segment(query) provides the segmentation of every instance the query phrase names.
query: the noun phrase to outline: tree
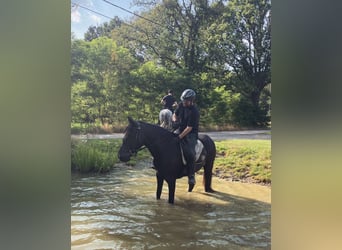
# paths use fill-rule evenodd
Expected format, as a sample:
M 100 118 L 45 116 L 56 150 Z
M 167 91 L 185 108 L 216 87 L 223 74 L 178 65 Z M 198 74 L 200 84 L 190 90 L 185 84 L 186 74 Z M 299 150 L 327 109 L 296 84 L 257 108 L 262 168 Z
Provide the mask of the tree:
M 89 42 L 81 40 L 72 42 L 72 81 L 74 86 L 72 89 L 72 105 L 78 106 L 75 104 L 78 103 L 79 109 L 73 106 L 73 112 L 84 120 L 92 119 L 93 123 L 96 118 L 100 120 L 103 125 L 108 116 L 106 107 L 107 103 L 108 81 L 109 83 L 113 72 L 112 52 L 115 46 L 114 42 L 110 39 L 106 37 L 100 37 Z M 77 77 L 79 75 L 84 76 L 83 78 Z
M 128 25 L 124 25 L 119 29 L 115 30 L 113 37 L 121 45 L 126 46 L 134 53 L 145 61 L 153 61 L 156 65 L 160 65 L 175 73 L 179 73 L 183 74 L 182 80 L 173 89 L 195 88 L 199 93 L 203 92 L 204 94 L 215 87 L 211 81 L 201 82 L 201 74 L 207 71 L 208 55 L 207 43 L 205 40 L 204 32 L 210 24 L 214 20 L 220 15 L 222 1 L 218 1 L 221 5 L 213 1 L 201 0 L 186 0 L 181 1 L 173 0 L 167 0 L 165 1 L 136 1 L 137 4 L 148 6 L 148 10 L 140 14 L 142 17 L 136 18 Z M 202 104 L 208 102 L 203 98 L 199 98 L 197 103 Z
M 122 24 L 122 22 L 117 16 L 112 19 L 111 19 L 109 23 L 108 22 L 104 22 L 104 23 L 98 26 L 90 26 L 84 35 L 84 37 L 86 41 L 91 41 L 97 38 L 105 36 L 109 38 L 111 38 L 113 30 L 121 26 Z
M 138 97 L 134 94 L 137 87 L 142 88 L 141 82 L 141 77 L 136 77 L 131 73 L 139 68 L 140 63 L 128 49 L 118 45 L 111 39 L 105 36 L 103 36 L 89 41 L 82 40 L 72 41 L 72 68 L 75 72 L 72 75 L 72 109 L 73 121 L 82 123 L 91 121 L 93 122 L 98 121 L 103 125 L 107 123 L 113 124 L 122 122 L 126 120 L 131 111 L 134 111 L 134 115 L 138 113 L 137 108 L 134 109 L 131 107 L 137 103 L 141 102 L 142 96 Z M 84 75 L 84 78 L 75 77 L 79 75 Z
M 138 18 L 132 23 L 134 32 L 126 33 L 126 39 L 130 41 L 136 41 L 133 45 L 140 50 L 139 53 L 145 55 L 150 59 L 157 60 L 159 64 L 168 67 L 186 69 L 190 74 L 202 72 L 205 64 L 206 58 L 205 50 L 203 48 L 204 43 L 201 31 L 207 24 L 210 16 L 214 13 L 210 11 L 209 0 L 189 0 L 185 1 L 168 0 L 164 1 L 135 1 L 138 4 L 151 6 L 149 10 L 142 14 L 143 18 Z
M 201 112 L 201 120 L 222 125 L 230 123 L 241 125 L 263 125 L 267 119 L 266 113 L 270 110 L 270 92 L 265 91 L 265 86 L 270 83 L 270 28 L 270 0 L 233 0 L 229 1 L 211 0 L 140 0 L 136 1 L 148 8 L 137 17 L 126 23 L 113 22 L 96 27 L 89 27 L 86 40 L 72 39 L 72 74 L 73 114 L 77 114 L 78 120 L 95 120 L 104 123 L 125 123 L 128 115 L 151 122 L 156 121 L 160 107 L 160 99 L 168 88 L 172 88 L 178 97 L 185 88 L 193 88 L 198 93 L 196 100 Z
M 210 26 L 208 38 L 210 42 L 210 51 L 211 57 L 215 58 L 223 71 L 229 74 L 227 86 L 236 92 L 240 92 L 245 98 L 251 102 L 251 106 L 254 110 L 254 116 L 259 116 L 254 123 L 264 122 L 263 112 L 260 109 L 260 96 L 265 86 L 271 82 L 271 7 L 270 0 L 261 0 L 257 1 L 251 0 L 230 0 L 226 6 L 222 16 L 214 23 Z
M 71 43 L 71 82 L 72 84 L 78 82 L 76 81 L 81 81 L 87 79 L 87 75 L 82 72 L 82 66 L 84 63 L 86 59 L 86 50 L 85 45 L 86 43 L 82 40 L 76 39 L 75 36 L 72 36 Z

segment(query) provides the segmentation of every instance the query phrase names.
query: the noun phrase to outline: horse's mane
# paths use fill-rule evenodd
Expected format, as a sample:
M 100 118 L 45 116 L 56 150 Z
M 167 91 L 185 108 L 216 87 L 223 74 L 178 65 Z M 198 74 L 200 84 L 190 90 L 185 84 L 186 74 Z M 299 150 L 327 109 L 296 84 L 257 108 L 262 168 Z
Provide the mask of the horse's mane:
M 140 124 L 153 130 L 153 133 L 156 133 L 156 135 L 165 137 L 163 136 L 175 137 L 175 134 L 166 129 L 161 127 L 158 125 L 147 123 L 148 122 L 139 121 Z

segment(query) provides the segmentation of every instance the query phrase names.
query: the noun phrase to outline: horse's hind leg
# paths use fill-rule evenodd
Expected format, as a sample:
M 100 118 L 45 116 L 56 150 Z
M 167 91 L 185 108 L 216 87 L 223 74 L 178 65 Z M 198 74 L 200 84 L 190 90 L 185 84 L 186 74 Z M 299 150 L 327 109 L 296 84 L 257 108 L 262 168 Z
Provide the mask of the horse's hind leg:
M 176 180 L 170 180 L 168 181 L 169 197 L 168 201 L 170 204 L 174 204 L 174 200 L 175 190 Z
M 210 159 L 206 161 L 206 165 L 204 167 L 204 172 L 203 179 L 205 190 L 205 192 L 215 192 L 215 190 L 213 190 L 211 186 L 212 184 L 212 171 L 214 163 L 214 159 Z
M 163 184 L 164 179 L 163 178 L 159 176 L 158 172 L 156 173 L 157 181 L 157 186 L 156 199 L 159 200 L 161 196 Z
M 202 141 L 207 151 L 207 156 L 205 161 L 204 170 L 204 175 L 203 177 L 205 192 L 216 192 L 212 189 L 211 184 L 212 186 L 212 172 L 216 155 L 216 147 L 214 141 L 207 136 L 205 138 L 204 136 L 204 141 Z

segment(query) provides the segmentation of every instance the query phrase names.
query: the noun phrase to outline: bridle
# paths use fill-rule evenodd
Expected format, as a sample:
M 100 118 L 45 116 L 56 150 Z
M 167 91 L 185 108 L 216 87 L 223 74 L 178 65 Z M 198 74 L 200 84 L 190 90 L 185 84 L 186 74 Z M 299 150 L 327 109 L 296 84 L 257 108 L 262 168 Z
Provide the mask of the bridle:
M 141 125 L 138 121 L 137 123 L 138 127 L 134 127 L 136 131 L 135 138 L 136 144 L 140 145 L 139 144 L 141 143 L 140 140 Z M 134 149 L 129 148 L 128 150 L 130 155 L 132 156 L 136 156 L 138 152 L 146 148 L 146 146 L 143 146 L 143 145 L 139 147 Z

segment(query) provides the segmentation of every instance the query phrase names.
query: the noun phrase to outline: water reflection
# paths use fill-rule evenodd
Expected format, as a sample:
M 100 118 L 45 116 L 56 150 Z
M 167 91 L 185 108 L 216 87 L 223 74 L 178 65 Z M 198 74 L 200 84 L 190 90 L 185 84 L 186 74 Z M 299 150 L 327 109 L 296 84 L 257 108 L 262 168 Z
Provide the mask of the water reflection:
M 109 174 L 93 176 L 73 175 L 71 191 L 71 233 L 72 249 L 175 249 L 179 248 L 188 249 L 270 249 L 271 242 L 270 223 L 270 188 L 254 185 L 228 182 L 214 178 L 213 183 L 213 188 L 220 191 L 213 194 L 204 193 L 199 176 L 197 175 L 198 183 L 192 193 L 187 192 L 187 178 L 177 180 L 175 199 L 175 206 L 167 203 L 168 192 L 165 183 L 161 199 L 158 202 L 155 198 L 156 186 L 155 171 L 145 166 L 133 168 L 122 165 Z

